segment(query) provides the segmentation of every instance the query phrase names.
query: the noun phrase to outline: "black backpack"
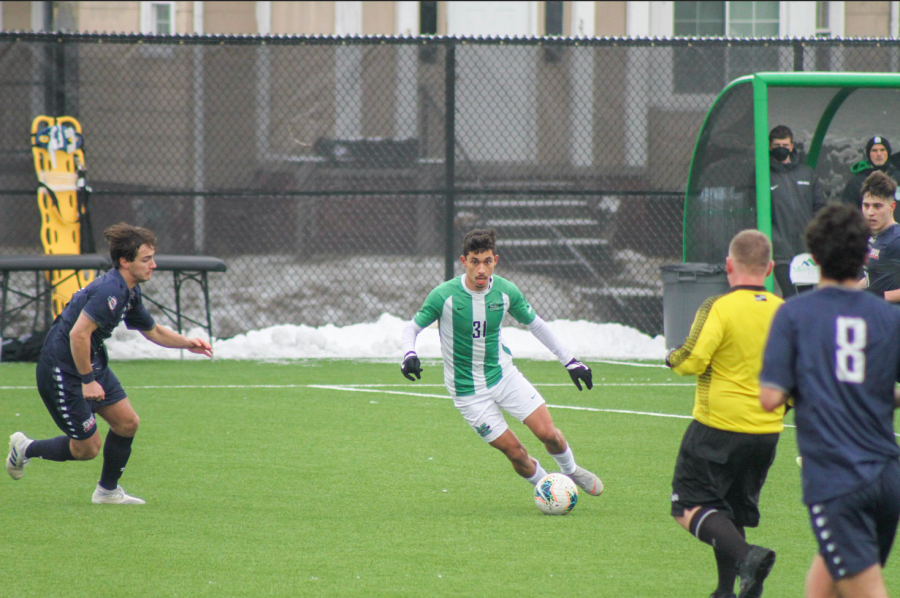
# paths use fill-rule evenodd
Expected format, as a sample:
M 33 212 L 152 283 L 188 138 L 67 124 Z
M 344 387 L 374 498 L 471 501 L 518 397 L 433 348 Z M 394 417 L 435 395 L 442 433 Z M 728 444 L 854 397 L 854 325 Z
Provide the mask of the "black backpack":
M 4 339 L 0 351 L 0 361 L 5 362 L 37 362 L 40 355 L 43 344 L 48 332 L 46 331 L 42 331 L 31 334 L 27 334 L 17 338 Z

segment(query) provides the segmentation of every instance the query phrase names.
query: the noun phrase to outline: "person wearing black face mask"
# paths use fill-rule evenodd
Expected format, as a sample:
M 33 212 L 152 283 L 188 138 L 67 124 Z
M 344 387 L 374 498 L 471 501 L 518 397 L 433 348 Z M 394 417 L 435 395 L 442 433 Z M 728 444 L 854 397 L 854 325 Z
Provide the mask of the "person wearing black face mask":
M 785 299 L 798 293 L 789 276 L 790 263 L 794 256 L 806 252 L 802 236 L 806 227 L 817 211 L 826 205 L 819 179 L 812 168 L 802 163 L 794 147 L 792 130 L 783 125 L 778 125 L 769 134 L 773 258 L 775 262 L 774 275 Z
M 843 202 L 860 207 L 862 206 L 862 198 L 861 189 L 864 182 L 870 174 L 877 170 L 883 172 L 896 181 L 900 176 L 900 172 L 894 163 L 897 157 L 892 158 L 891 145 L 885 137 L 876 135 L 868 140 L 864 152 L 865 158 L 851 166 L 852 177 L 847 182 L 841 196 Z

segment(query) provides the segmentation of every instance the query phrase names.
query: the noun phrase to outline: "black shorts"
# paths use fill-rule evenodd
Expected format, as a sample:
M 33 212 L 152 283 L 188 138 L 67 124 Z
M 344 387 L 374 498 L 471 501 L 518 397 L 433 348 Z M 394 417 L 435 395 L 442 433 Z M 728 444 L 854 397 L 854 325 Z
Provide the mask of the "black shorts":
M 877 478 L 848 494 L 820 503 L 816 503 L 808 506 L 811 524 L 822 556 L 833 579 L 838 580 L 857 574 L 876 564 L 885 565 L 893 543 L 900 518 L 900 462 L 892 458 Z
M 738 526 L 757 527 L 760 516 L 758 507 L 760 492 L 770 467 L 774 460 L 779 433 L 761 434 L 738 433 L 716 429 L 693 420 L 686 431 L 678 454 L 672 486 L 671 511 L 672 516 L 682 516 L 685 510 L 698 506 L 718 509 Z
M 83 397 L 80 377 L 64 372 L 50 357 L 42 355 L 36 367 L 37 387 L 47 409 L 58 427 L 70 438 L 81 440 L 91 437 L 96 429 L 95 413 L 99 408 L 116 403 L 126 398 L 126 394 L 119 381 L 110 369 L 94 370 L 95 379 L 104 388 L 105 396 L 104 401 L 88 401 Z

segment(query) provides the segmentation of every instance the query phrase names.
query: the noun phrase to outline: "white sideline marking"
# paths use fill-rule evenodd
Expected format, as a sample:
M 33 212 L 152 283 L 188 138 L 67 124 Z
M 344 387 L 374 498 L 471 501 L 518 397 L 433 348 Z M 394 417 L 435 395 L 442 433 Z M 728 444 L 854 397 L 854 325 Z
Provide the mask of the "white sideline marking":
M 379 390 L 372 388 L 366 388 L 352 387 L 349 385 L 308 385 L 312 388 L 350 392 L 364 392 L 384 394 L 393 394 L 422 397 L 439 398 L 451 400 L 450 396 L 407 392 Z M 603 412 L 642 415 L 669 418 L 688 419 L 692 419 L 691 415 L 681 415 L 613 409 L 607 409 L 588 407 L 547 404 L 548 407 L 556 409 L 565 409 L 595 412 Z
M 337 390 L 349 392 L 362 392 L 384 394 L 390 394 L 411 396 L 435 398 L 450 399 L 447 395 L 442 395 L 418 393 L 398 391 L 380 390 L 372 388 L 361 388 L 345 386 L 329 385 L 308 385 L 309 388 L 315 388 L 329 390 Z
M 127 385 L 130 389 L 211 389 L 220 388 L 224 389 L 285 388 L 330 388 L 334 387 L 347 388 L 374 388 L 397 387 L 411 388 L 420 387 L 438 387 L 443 388 L 444 384 L 353 384 L 331 385 L 290 384 L 280 385 L 254 385 Z M 601 387 L 606 386 L 615 387 L 692 387 L 696 384 L 687 383 L 615 383 L 597 382 L 594 387 Z M 36 386 L 0 386 L 0 390 L 36 390 Z M 571 386 L 571 383 L 532 383 L 537 387 L 564 387 Z
M 443 395 L 387 390 L 378 390 L 385 387 L 408 386 L 401 384 L 373 384 L 345 385 L 290 384 L 286 385 L 159 385 L 129 386 L 136 389 L 193 389 L 226 388 L 240 389 L 255 388 L 311 388 L 349 392 L 360 392 L 398 395 L 451 400 L 449 396 Z M 684 415 L 628 410 L 547 404 L 549 408 L 611 413 L 628 414 L 680 419 L 692 419 L 692 415 Z M 693 386 L 693 384 L 667 383 L 642 384 L 638 383 L 609 383 L 602 386 Z M 0 386 L 0 390 L 34 390 L 33 386 Z M 568 384 L 549 383 L 547 384 L 534 384 L 534 386 L 568 386 Z M 440 384 L 422 384 L 423 387 L 444 387 Z M 785 428 L 795 428 L 794 425 L 785 424 Z M 894 435 L 900 437 L 900 432 Z
M 636 367 L 663 368 L 667 368 L 668 366 L 661 364 L 648 364 L 629 362 L 618 361 L 610 360 L 590 359 L 589 362 L 604 363 L 608 364 L 621 365 L 626 365 Z

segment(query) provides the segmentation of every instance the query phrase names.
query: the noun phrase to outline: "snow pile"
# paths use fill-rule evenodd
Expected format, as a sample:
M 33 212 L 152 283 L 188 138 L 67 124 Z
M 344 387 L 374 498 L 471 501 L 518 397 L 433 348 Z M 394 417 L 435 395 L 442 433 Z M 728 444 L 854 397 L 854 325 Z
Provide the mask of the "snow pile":
M 385 313 L 376 322 L 337 327 L 331 324 L 315 328 L 302 325 L 281 325 L 250 332 L 225 340 L 214 341 L 215 356 L 224 359 L 244 359 L 367 358 L 401 362 L 400 333 L 408 321 Z M 620 324 L 600 324 L 583 321 L 558 320 L 547 324 L 578 359 L 662 359 L 666 353 L 663 336 L 653 338 Z M 120 326 L 106 343 L 112 360 L 139 359 L 179 359 L 183 352 L 163 348 L 146 341 L 140 333 Z M 503 338 L 515 357 L 551 361 L 555 356 L 527 331 L 515 328 L 503 328 Z M 423 331 L 418 337 L 417 352 L 422 358 L 441 358 L 438 328 L 434 326 Z M 188 331 L 188 336 L 205 338 L 205 331 L 199 328 Z M 184 352 L 184 358 L 200 359 L 204 357 Z

